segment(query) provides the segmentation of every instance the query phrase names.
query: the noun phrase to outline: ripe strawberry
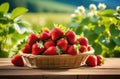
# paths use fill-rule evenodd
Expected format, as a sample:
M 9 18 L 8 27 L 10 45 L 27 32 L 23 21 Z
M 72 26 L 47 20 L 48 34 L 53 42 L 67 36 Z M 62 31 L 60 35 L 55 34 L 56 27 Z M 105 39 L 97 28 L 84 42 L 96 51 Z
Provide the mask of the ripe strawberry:
M 70 44 L 75 44 L 76 40 L 75 38 L 76 38 L 75 32 L 71 31 L 70 29 L 69 31 L 67 31 L 65 35 L 67 39 Z
M 18 54 L 12 57 L 14 58 L 11 59 L 11 63 L 15 65 L 16 66 L 24 66 L 24 63 L 22 57 Z
M 32 52 L 32 48 L 31 45 L 27 44 L 23 47 L 22 52 L 25 53 L 31 53 Z
M 82 53 L 87 51 L 87 47 L 85 45 L 81 45 L 80 50 L 81 54 Z
M 95 55 L 92 55 L 88 56 L 88 57 L 86 61 L 86 64 L 89 66 L 93 67 L 97 66 L 97 57 Z
M 50 30 L 46 29 L 42 32 L 44 32 L 49 33 L 50 35 Z
M 89 51 L 91 50 L 91 46 L 89 44 L 87 47 L 88 52 Z
M 48 33 L 46 32 L 44 30 L 40 36 L 40 40 L 44 41 L 50 38 L 50 33 Z
M 38 55 L 42 54 L 44 50 L 44 46 L 43 45 L 39 43 L 35 43 L 34 45 L 33 43 L 32 50 L 32 54 L 34 55 Z
M 59 28 L 55 28 L 57 27 L 53 28 L 53 30 L 51 32 L 51 37 L 53 41 L 55 41 L 62 37 L 63 35 L 63 31 Z
M 54 41 L 50 40 L 44 43 L 44 47 L 47 49 L 52 46 L 56 46 L 55 45 Z
M 31 46 L 39 40 L 36 34 L 33 33 L 29 35 L 28 40 L 28 44 L 31 45 Z
M 57 42 L 57 46 L 59 46 L 61 48 L 62 52 L 66 52 L 67 48 L 68 48 L 68 44 L 67 40 L 62 39 Z
M 55 47 L 56 46 L 52 46 L 47 49 L 46 50 L 44 53 L 44 55 L 56 55 L 60 54 L 60 52 L 59 48 Z
M 97 65 L 101 65 L 104 64 L 104 58 L 100 55 L 95 56 L 97 57 Z
M 78 48 L 79 50 L 79 46 L 77 47 L 76 45 L 72 45 L 68 48 L 67 53 L 68 54 L 73 55 L 77 55 L 79 53 Z
M 84 45 L 87 46 L 88 44 L 88 39 L 86 37 L 82 37 L 78 39 L 78 41 L 80 45 Z

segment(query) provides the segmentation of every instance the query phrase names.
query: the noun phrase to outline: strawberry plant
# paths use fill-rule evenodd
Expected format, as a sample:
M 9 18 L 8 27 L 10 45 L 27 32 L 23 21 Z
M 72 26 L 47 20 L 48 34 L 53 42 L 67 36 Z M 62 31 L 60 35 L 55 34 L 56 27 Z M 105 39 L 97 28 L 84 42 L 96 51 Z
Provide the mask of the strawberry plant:
M 98 7 L 97 9 L 96 5 L 92 4 L 89 6 L 89 10 L 86 10 L 84 6 L 79 6 L 72 15 L 72 21 L 70 25 L 69 24 L 69 28 L 72 28 L 76 33 L 77 34 L 81 34 L 83 32 L 86 38 L 87 37 L 89 41 L 89 42 L 95 50 L 95 53 L 96 55 L 101 54 L 106 57 L 120 57 L 120 6 L 117 7 L 116 10 L 110 9 L 106 9 L 106 5 L 102 3 L 99 3 Z
M 28 9 L 22 7 L 18 7 L 14 9 L 13 9 L 11 13 L 7 12 L 9 11 L 9 3 L 6 2 L 6 3 L 1 4 L 0 7 L 0 57 L 8 57 L 9 53 L 7 53 L 11 51 L 9 50 L 15 45 L 18 40 L 19 38 L 19 40 L 23 38 L 28 32 L 30 32 L 29 28 L 28 30 L 27 27 L 29 24 L 29 23 L 24 20 L 21 19 L 20 16 L 28 11 Z

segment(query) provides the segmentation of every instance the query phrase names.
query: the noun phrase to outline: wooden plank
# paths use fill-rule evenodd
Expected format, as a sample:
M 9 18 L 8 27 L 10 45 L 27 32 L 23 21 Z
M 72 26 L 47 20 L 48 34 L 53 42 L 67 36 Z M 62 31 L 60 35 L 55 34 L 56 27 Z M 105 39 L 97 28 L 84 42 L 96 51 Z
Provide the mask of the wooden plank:
M 101 66 L 97 66 L 93 68 L 98 68 L 96 69 L 101 68 L 108 68 L 106 69 L 111 68 L 116 68 L 114 69 L 119 68 L 120 68 L 120 64 L 117 63 L 120 61 L 120 58 L 106 58 L 105 60 L 105 64 Z M 13 68 L 19 69 L 18 68 L 20 67 L 14 67 L 11 63 L 10 58 L 0 58 L 0 69 L 1 69 L 5 68 L 3 69 L 7 68 L 8 69 L 12 67 Z M 93 67 L 89 67 L 84 66 L 80 67 L 80 69 L 83 68 L 90 68 L 91 69 Z M 5 67 L 6 66 L 8 67 Z
M 24 70 L 18 69 L 20 70 L 0 70 L 0 75 L 25 75 L 23 74 L 28 75 L 117 75 L 115 74 L 120 75 L 120 69 L 107 69 L 101 70 L 103 69 L 83 69 L 79 70 L 75 69 L 61 70 L 41 70 L 37 69 L 37 70 L 32 69 L 28 70 Z
M 78 74 L 77 79 L 88 79 L 88 75 L 79 75 Z
M 21 76 L 25 74 L 28 75 L 117 75 L 115 74 L 120 75 L 120 64 L 117 63 L 120 61 L 120 58 L 107 58 L 104 65 L 100 66 L 93 67 L 89 67 L 83 66 L 79 68 L 69 69 L 51 69 L 47 70 L 46 68 L 46 70 L 42 69 L 33 69 L 26 67 L 17 67 L 13 66 L 10 62 L 10 59 L 8 58 L 0 58 L 0 75 L 21 75 Z
M 0 76 L 0 79 L 43 79 L 43 76 L 39 75 L 28 75 L 30 76 L 26 75 L 21 75 L 23 76 L 19 75 L 21 76 L 17 75 L 15 76 Z
M 44 74 L 43 79 L 77 79 L 77 76 L 73 75 L 45 75 Z
M 92 75 L 88 76 L 88 79 L 120 79 L 120 75 L 100 75 L 102 76 L 98 75 Z

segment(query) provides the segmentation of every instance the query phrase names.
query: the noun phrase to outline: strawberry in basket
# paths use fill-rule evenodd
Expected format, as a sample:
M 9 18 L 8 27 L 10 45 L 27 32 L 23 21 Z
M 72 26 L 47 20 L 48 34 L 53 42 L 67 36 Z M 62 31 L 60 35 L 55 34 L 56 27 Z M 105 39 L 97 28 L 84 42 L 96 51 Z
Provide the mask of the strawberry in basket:
M 62 68 L 66 68 L 79 67 L 83 62 L 84 64 L 86 59 L 89 55 L 93 55 L 94 51 L 94 49 L 90 46 L 87 38 L 82 35 L 82 37 L 80 34 L 78 38 L 77 36 L 79 35 L 74 34 L 76 33 L 70 29 L 67 28 L 62 25 L 55 25 L 55 27 L 50 31 L 49 29 L 45 29 L 39 34 L 31 33 L 28 38 L 26 45 L 23 47 L 21 52 L 20 53 L 20 54 L 24 60 L 24 61 L 26 64 L 28 66 L 32 68 L 56 68 L 54 67 Z

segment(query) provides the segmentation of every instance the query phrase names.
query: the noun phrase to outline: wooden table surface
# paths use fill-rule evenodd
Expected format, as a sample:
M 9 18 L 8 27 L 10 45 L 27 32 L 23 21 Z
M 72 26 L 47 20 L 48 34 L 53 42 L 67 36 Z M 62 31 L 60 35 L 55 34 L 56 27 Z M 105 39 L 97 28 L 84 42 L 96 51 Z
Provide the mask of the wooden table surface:
M 10 59 L 11 58 L 0 58 L 0 79 L 27 79 L 27 78 L 30 79 L 35 79 L 33 78 L 40 79 L 66 79 L 64 78 L 69 79 L 120 79 L 120 58 L 106 58 L 105 60 L 105 64 L 101 66 L 91 67 L 83 66 L 78 68 L 70 69 L 33 69 L 26 67 L 16 67 L 11 64 Z

